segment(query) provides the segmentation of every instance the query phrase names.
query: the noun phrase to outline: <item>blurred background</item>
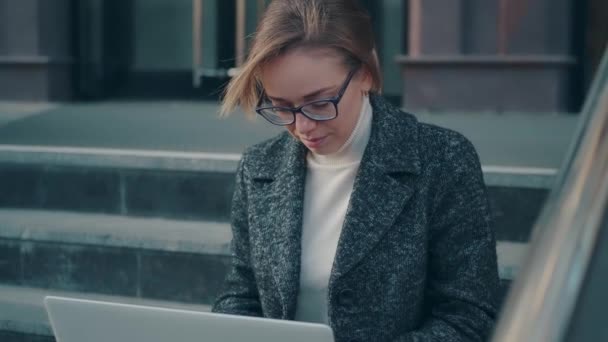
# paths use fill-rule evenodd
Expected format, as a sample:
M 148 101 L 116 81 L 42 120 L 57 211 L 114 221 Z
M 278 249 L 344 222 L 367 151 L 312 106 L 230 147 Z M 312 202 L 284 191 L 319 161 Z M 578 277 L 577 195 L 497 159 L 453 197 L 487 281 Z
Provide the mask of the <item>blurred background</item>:
M 0 0 L 0 341 L 54 341 L 42 303 L 43 295 L 54 294 L 206 310 L 219 290 L 229 264 L 229 210 L 235 167 L 244 148 L 281 131 L 260 119 L 247 120 L 241 112 L 224 119 L 218 118 L 220 91 L 242 62 L 267 0 Z M 460 131 L 473 142 L 480 156 L 494 216 L 503 297 L 522 265 L 533 226 L 546 200 L 576 132 L 581 111 L 608 40 L 608 2 L 600 0 L 364 0 L 373 20 L 384 77 L 384 96 L 422 120 Z
M 238 67 L 246 53 L 250 38 L 267 1 L 261 0 L 220 1 L 162 0 L 69 0 L 35 1 L 2 0 L 0 52 L 1 64 L 0 98 L 7 100 L 46 101 L 65 101 L 123 99 L 217 99 L 217 88 L 226 81 L 230 68 Z M 362 0 L 373 18 L 385 80 L 385 94 L 414 108 L 558 111 L 577 111 L 599 61 L 605 40 L 605 0 L 574 1 L 570 0 L 458 0 L 447 3 L 437 0 Z M 470 78 L 465 92 L 460 85 L 463 72 Z M 458 96 L 482 91 L 488 96 Z

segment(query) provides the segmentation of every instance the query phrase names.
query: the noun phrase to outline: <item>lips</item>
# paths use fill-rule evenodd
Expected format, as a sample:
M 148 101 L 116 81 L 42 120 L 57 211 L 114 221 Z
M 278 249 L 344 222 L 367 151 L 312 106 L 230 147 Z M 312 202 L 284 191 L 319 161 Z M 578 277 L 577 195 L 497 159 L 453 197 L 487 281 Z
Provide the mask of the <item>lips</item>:
M 315 148 L 320 146 L 324 141 L 326 137 L 327 136 L 322 136 L 324 137 L 310 138 L 302 138 L 302 140 L 306 146 L 307 146 L 310 148 Z

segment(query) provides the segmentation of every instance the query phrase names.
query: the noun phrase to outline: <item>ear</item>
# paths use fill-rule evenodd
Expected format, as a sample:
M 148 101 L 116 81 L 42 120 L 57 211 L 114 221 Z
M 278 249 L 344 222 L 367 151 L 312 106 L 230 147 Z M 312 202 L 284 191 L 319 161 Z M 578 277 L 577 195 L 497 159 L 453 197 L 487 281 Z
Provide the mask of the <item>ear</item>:
M 367 81 L 366 86 L 368 87 L 367 89 L 368 94 L 374 86 L 375 81 L 374 80 L 372 76 L 372 72 L 370 71 L 369 67 L 366 67 L 365 70 L 367 77 Z M 380 65 L 377 51 L 375 47 L 374 47 L 371 52 L 372 61 L 373 67 L 377 69 L 378 70 L 380 70 Z M 381 84 L 376 85 L 380 88 L 382 87 Z M 377 90 L 380 91 L 380 89 Z
M 370 72 L 367 67 L 364 67 L 361 71 L 360 75 L 361 87 L 362 92 L 367 93 L 365 94 L 369 93 L 372 88 L 373 82 L 373 80 Z

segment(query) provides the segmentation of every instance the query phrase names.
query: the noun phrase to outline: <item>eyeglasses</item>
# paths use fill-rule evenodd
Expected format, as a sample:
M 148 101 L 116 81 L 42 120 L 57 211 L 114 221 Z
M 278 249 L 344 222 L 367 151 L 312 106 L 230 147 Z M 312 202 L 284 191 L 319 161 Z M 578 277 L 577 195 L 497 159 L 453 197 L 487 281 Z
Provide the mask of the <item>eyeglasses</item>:
M 263 92 L 255 111 L 271 123 L 279 126 L 289 125 L 294 123 L 296 113 L 300 113 L 312 120 L 319 121 L 328 121 L 336 118 L 338 114 L 338 105 L 348 86 L 351 80 L 359 68 L 354 68 L 349 73 L 345 81 L 339 91 L 337 95 L 331 98 L 312 101 L 297 107 L 263 106 L 266 96 Z

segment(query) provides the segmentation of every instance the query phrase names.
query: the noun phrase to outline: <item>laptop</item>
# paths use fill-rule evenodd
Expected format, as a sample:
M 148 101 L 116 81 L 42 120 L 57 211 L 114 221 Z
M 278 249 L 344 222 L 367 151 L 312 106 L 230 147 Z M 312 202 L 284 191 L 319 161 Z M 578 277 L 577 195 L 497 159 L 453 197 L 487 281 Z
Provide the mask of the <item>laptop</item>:
M 333 333 L 329 325 L 241 316 L 154 307 L 50 296 L 46 296 L 44 302 L 57 342 L 134 342 L 138 341 L 155 342 L 253 342 L 262 341 L 267 342 L 278 341 L 301 342 L 334 342 Z

